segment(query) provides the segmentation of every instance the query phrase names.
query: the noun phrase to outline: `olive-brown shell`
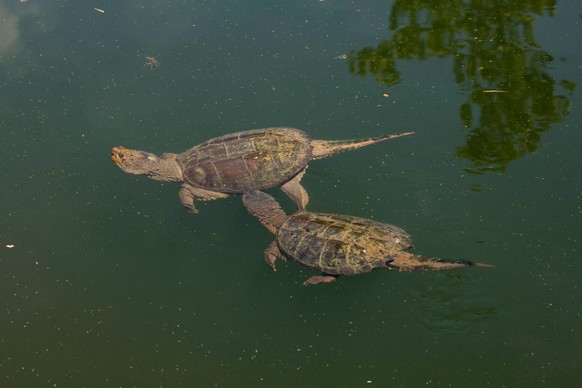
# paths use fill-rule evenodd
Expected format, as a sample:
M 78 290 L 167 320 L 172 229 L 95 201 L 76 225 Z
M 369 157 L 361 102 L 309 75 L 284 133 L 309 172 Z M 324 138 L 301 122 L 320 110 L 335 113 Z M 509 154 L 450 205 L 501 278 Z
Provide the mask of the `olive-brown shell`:
M 287 219 L 279 229 L 277 236 L 277 242 L 282 252 L 290 258 L 309 268 L 316 269 L 331 275 L 352 275 L 368 272 L 376 268 L 386 267 L 394 255 L 412 246 L 410 235 L 403 230 L 395 226 L 357 217 L 300 211 L 294 214 Z
M 311 139 L 305 132 L 291 128 L 266 128 L 235 133 L 212 139 L 188 150 L 177 157 L 177 161 L 182 169 L 185 182 L 192 185 L 210 190 L 231 193 L 241 193 L 253 189 L 259 190 L 277 186 L 289 180 L 304 168 L 311 159 Z

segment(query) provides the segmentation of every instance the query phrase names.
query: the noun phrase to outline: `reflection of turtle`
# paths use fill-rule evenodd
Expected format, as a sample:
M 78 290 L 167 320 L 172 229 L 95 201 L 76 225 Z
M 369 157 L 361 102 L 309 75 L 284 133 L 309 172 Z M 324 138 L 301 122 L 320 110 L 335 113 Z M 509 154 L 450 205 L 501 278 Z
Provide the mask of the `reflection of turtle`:
M 309 161 L 326 157 L 339 152 L 358 148 L 378 142 L 412 134 L 413 132 L 385 136 L 371 139 L 334 141 L 312 140 L 305 132 L 291 128 L 268 128 L 235 133 L 211 139 L 180 154 L 165 153 L 160 157 L 147 152 L 127 149 L 121 146 L 112 148 L 111 158 L 123 171 L 134 174 L 145 175 L 155 180 L 183 182 L 179 195 L 183 205 L 192 212 L 196 212 L 193 199 L 210 200 L 227 197 L 229 192 L 241 194 L 250 190 L 260 190 L 278 186 L 295 201 L 298 207 L 304 209 L 308 201 L 308 195 L 299 182 L 303 175 Z
M 305 281 L 305 285 L 334 281 L 338 275 L 354 275 L 368 272 L 377 268 L 396 268 L 400 270 L 442 270 L 460 268 L 469 266 L 484 267 L 492 267 L 491 265 L 462 261 L 448 261 L 432 258 L 425 258 L 404 251 L 412 246 L 410 235 L 398 227 L 366 219 L 350 216 L 299 211 L 290 216 L 286 215 L 274 198 L 264 192 L 252 191 L 243 195 L 244 204 L 251 214 L 257 217 L 266 228 L 276 235 L 276 240 L 268 246 L 264 254 L 267 263 L 274 271 L 276 259 L 286 257 L 303 265 L 323 272 L 322 276 L 313 276 Z

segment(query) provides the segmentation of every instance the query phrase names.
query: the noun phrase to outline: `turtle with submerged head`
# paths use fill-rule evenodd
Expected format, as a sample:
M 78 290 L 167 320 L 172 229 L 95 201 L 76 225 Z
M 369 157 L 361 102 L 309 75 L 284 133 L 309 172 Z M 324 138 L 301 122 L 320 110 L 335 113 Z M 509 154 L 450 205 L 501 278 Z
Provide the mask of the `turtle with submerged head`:
M 261 190 L 279 186 L 297 205 L 299 209 L 304 209 L 308 202 L 308 194 L 301 185 L 300 181 L 310 161 L 327 157 L 339 152 L 355 149 L 376 143 L 412 134 L 415 132 L 410 132 L 360 140 L 341 140 L 337 141 L 313 140 L 304 132 L 295 128 L 278 127 L 239 132 L 211 139 L 180 154 L 164 153 L 160 157 L 148 152 L 128 149 L 122 146 L 114 147 L 111 152 L 111 159 L 124 171 L 128 173 L 147 176 L 155 180 L 182 182 L 182 187 L 179 193 L 181 204 L 193 213 L 197 213 L 193 200 L 212 200 L 226 197 L 230 194 L 240 194 L 253 190 Z
M 259 191 L 251 191 L 243 194 L 243 201 L 248 211 L 258 219 L 276 238 L 267 248 L 264 253 L 265 262 L 275 271 L 275 262 L 277 258 L 293 260 L 306 267 L 321 271 L 323 275 L 311 277 L 304 282 L 304 285 L 333 282 L 339 275 L 353 275 L 369 272 L 377 268 L 398 269 L 402 271 L 427 270 L 447 270 L 468 267 L 493 267 L 492 265 L 463 261 L 450 261 L 434 258 L 425 258 L 405 251 L 412 246 L 410 235 L 399 227 L 367 219 L 351 216 L 301 211 L 288 216 L 271 195 Z

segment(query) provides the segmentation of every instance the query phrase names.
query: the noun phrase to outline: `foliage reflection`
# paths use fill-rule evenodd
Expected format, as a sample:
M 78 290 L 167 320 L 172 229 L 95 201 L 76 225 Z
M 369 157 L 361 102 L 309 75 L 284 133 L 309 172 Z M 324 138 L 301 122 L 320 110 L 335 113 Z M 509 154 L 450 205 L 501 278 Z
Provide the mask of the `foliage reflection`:
M 533 25 L 537 17 L 546 14 L 553 16 L 555 0 L 501 1 L 503 0 L 481 1 L 395 0 L 389 17 L 390 29 L 395 31 L 392 39 L 381 42 L 375 49 L 369 47 L 347 55 L 351 73 L 360 76 L 373 74 L 380 84 L 392 85 L 401 81 L 396 62 L 405 59 L 424 59 L 432 57 L 452 57 L 456 82 L 468 99 L 460 108 L 460 117 L 465 127 L 469 129 L 465 145 L 456 148 L 457 156 L 470 160 L 474 165 L 466 170 L 475 173 L 490 171 L 504 171 L 510 162 L 538 149 L 540 141 L 540 135 L 568 114 L 571 103 L 567 97 L 556 92 L 556 82 L 549 73 L 549 64 L 555 59 L 541 48 L 534 38 Z M 561 88 L 571 95 L 575 87 L 573 82 L 564 80 L 560 82 Z

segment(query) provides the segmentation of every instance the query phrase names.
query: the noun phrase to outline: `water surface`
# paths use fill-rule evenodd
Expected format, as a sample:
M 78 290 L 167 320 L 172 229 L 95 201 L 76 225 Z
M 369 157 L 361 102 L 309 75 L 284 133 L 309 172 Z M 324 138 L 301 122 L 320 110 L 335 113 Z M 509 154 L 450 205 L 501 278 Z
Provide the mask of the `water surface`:
M 579 82 L 582 7 L 577 1 L 480 2 L 336 1 L 170 2 L 141 1 L 137 3 L 56 1 L 43 3 L 0 3 L 0 113 L 2 148 L 0 156 L 0 300 L 4 310 L 0 322 L 0 381 L 2 386 L 102 387 L 107 386 L 421 386 L 576 386 L 582 383 L 580 274 L 582 147 Z M 413 235 L 416 252 L 430 256 L 477 260 L 493 264 L 498 268 L 431 273 L 374 272 L 315 287 L 301 286 L 312 272 L 292 263 L 280 263 L 274 273 L 263 263 L 262 252 L 273 239 L 244 209 L 239 196 L 200 204 L 198 216 L 185 213 L 177 199 L 178 185 L 124 174 L 108 159 L 111 146 L 122 145 L 157 153 L 182 151 L 215 135 L 268 126 L 297 126 L 319 140 L 367 137 L 414 130 L 416 135 L 311 163 L 303 182 L 311 196 L 310 209 L 372 218 L 400 226 Z M 290 212 L 293 204 L 276 189 L 270 190 Z M 144 57 L 156 56 L 161 66 L 150 71 Z

